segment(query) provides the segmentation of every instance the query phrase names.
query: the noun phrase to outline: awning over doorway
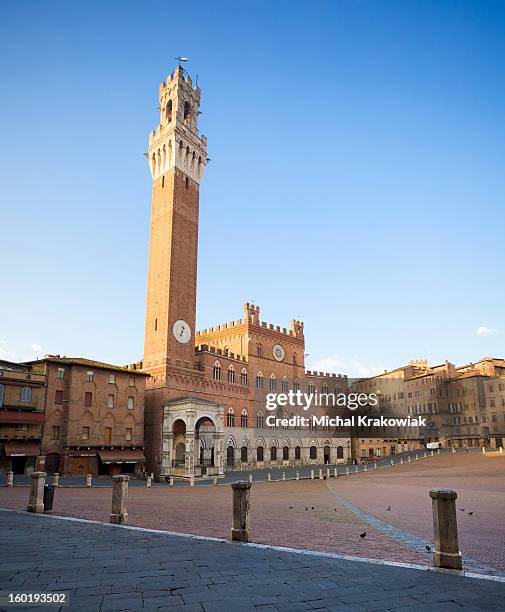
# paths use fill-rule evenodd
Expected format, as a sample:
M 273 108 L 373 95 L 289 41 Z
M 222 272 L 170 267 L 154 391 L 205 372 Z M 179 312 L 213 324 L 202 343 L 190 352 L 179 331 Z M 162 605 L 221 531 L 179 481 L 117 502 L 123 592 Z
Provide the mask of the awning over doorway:
M 18 442 L 4 442 L 5 455 L 9 457 L 22 456 L 40 456 L 40 444 L 36 443 L 25 443 L 25 444 Z
M 123 450 L 102 450 L 98 451 L 98 454 L 102 463 L 113 463 L 117 464 L 122 463 L 145 463 L 146 459 L 142 450 L 125 449 Z

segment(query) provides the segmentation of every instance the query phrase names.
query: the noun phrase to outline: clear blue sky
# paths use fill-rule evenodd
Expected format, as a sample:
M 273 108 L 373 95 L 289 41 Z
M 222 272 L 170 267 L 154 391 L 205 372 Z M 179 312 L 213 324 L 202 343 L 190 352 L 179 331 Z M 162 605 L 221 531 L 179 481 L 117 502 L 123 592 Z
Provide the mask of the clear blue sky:
M 198 327 L 241 318 L 243 301 L 257 301 L 264 320 L 285 326 L 294 317 L 305 321 L 308 362 L 354 375 L 397 366 L 414 357 L 461 363 L 487 356 L 505 356 L 505 74 L 505 6 L 503 2 L 426 1 L 296 2 L 87 2 L 4 1 L 0 6 L 1 120 L 0 175 L 2 262 L 0 304 L 0 356 L 16 359 L 51 352 L 125 363 L 142 357 L 151 179 L 144 157 L 149 131 L 157 124 L 158 85 L 174 67 L 174 55 L 190 56 L 189 71 L 202 87 L 201 128 L 208 138 L 210 163 L 201 190 Z

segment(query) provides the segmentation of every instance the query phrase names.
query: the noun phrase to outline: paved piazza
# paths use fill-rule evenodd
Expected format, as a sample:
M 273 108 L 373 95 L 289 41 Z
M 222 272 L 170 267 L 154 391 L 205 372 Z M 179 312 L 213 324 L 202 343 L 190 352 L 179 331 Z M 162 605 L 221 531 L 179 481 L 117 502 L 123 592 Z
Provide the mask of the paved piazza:
M 196 612 L 214 612 L 258 610 L 264 612 L 299 610 L 352 611 L 359 610 L 396 610 L 406 608 L 410 610 L 503 610 L 505 583 L 458 576 L 444 572 L 424 571 L 260 548 L 253 546 L 147 532 L 102 524 L 89 524 L 24 513 L 10 513 L 0 510 L 0 539 L 10 554 L 0 557 L 0 589 L 1 593 L 34 591 L 41 592 L 65 592 L 70 604 L 59 609 L 86 612 L 107 612 L 117 610 L 148 610 Z M 22 608 L 28 610 L 56 609 L 52 607 Z
M 251 492 L 252 538 L 255 543 L 260 543 L 427 566 L 431 565 L 431 556 L 424 547 L 432 542 L 432 520 L 429 490 L 435 487 L 450 487 L 458 492 L 457 509 L 461 550 L 467 571 L 505 576 L 505 523 L 502 516 L 505 503 L 505 454 L 491 453 L 444 453 L 426 459 L 329 480 L 307 480 L 279 482 L 255 482 Z M 130 525 L 228 539 L 231 522 L 231 490 L 228 483 L 219 486 L 130 488 L 128 508 Z M 108 522 L 111 498 L 111 488 L 99 487 L 91 489 L 64 487 L 56 490 L 53 514 Z M 15 526 L 21 521 L 43 521 L 44 533 L 71 524 L 82 536 L 83 542 L 88 546 L 87 528 L 94 534 L 99 527 L 2 512 L 0 518 L 3 527 Z M 0 507 L 25 510 L 29 491 L 24 485 L 12 488 L 0 487 Z M 474 585 L 500 589 L 505 596 L 505 584 L 465 578 Z M 112 537 L 142 539 L 138 532 L 125 531 L 128 535 L 116 536 L 117 528 Z M 296 556 L 296 564 L 312 564 L 314 557 Z M 176 544 L 186 542 L 185 537 L 170 541 L 171 550 L 176 550 Z M 227 554 L 234 555 L 232 545 L 222 545 Z M 357 572 L 373 566 L 360 563 Z M 359 534 L 365 531 L 366 538 L 360 539 Z M 417 571 L 416 576 L 424 576 L 425 572 Z M 25 563 L 32 563 L 29 553 Z M 252 555 L 267 554 L 254 551 Z

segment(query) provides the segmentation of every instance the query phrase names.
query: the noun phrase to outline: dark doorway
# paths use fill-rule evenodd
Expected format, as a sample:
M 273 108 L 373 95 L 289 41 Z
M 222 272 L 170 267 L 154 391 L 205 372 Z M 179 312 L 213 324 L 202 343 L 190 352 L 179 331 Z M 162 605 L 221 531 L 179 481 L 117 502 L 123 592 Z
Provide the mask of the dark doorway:
M 24 474 L 25 471 L 26 461 L 27 458 L 24 456 L 20 457 L 12 457 L 12 471 L 16 474 Z
M 295 449 L 295 460 L 300 460 L 301 458 L 301 450 L 300 446 L 296 446 Z
M 227 460 L 227 466 L 234 466 L 234 447 L 232 446 L 228 446 L 227 449 L 227 457 L 226 462 Z
M 330 462 L 330 448 L 329 446 L 325 446 L 324 449 L 324 462 L 325 464 L 329 464 Z
M 46 456 L 45 465 L 45 471 L 49 474 L 53 474 L 59 472 L 60 466 L 60 455 L 57 453 L 50 453 Z

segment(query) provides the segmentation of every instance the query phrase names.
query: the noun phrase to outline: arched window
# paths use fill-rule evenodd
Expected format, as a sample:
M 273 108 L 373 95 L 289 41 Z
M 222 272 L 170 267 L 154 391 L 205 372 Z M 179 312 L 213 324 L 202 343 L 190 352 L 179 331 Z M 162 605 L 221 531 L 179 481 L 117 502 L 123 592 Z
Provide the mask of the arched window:
M 259 462 L 263 462 L 264 460 L 264 450 L 262 446 L 258 446 L 257 449 L 257 461 Z
M 240 426 L 243 427 L 247 427 L 248 425 L 248 418 L 247 411 L 244 409 L 241 414 L 240 421 Z
M 241 373 L 241 383 L 243 386 L 247 386 L 248 382 L 248 375 L 246 370 L 244 368 Z
M 271 391 L 275 391 L 276 389 L 276 378 L 274 374 L 271 374 L 270 378 L 270 382 L 269 387 Z
M 301 450 L 300 446 L 296 446 L 295 449 L 295 460 L 300 460 L 301 458 Z
M 286 377 L 284 377 L 281 383 L 281 388 L 283 393 L 287 393 L 288 391 L 288 382 Z
M 235 371 L 232 365 L 228 369 L 228 382 L 231 383 L 235 383 Z
M 274 446 L 272 446 L 270 450 L 270 460 L 272 461 L 276 461 L 277 459 L 277 448 Z
M 183 117 L 184 121 L 189 120 L 191 117 L 191 107 L 189 102 L 185 100 L 184 105 L 184 112 Z
M 231 407 L 228 409 L 227 418 L 227 426 L 230 427 L 234 427 L 234 423 L 235 415 L 233 410 Z
M 216 361 L 213 367 L 213 379 L 216 380 L 221 380 L 221 367 L 220 363 Z
M 311 446 L 309 451 L 309 455 L 310 459 L 317 459 L 317 449 L 315 446 Z
M 310 394 L 314 394 L 316 389 L 314 385 L 312 383 L 308 385 L 308 393 Z
M 264 426 L 264 417 L 261 411 L 257 414 L 256 421 L 256 427 L 259 428 L 263 428 Z
M 169 100 L 165 108 L 165 117 L 167 121 L 167 122 L 171 122 L 172 110 L 172 100 Z
M 260 371 L 256 376 L 256 388 L 261 389 L 259 388 L 263 388 L 263 376 Z
M 289 448 L 288 446 L 284 446 L 283 449 L 283 460 L 285 461 L 289 460 Z
M 258 357 L 262 357 L 263 353 L 263 348 L 261 344 L 258 344 L 256 348 L 257 350 L 257 355 Z
M 344 451 L 343 446 L 338 446 L 337 449 L 337 459 L 343 459 L 344 453 Z
M 283 419 L 288 420 L 288 416 L 289 415 L 285 414 L 283 415 Z M 286 424 L 287 425 L 283 425 L 283 429 L 287 430 L 288 429 L 288 425 Z
M 293 389 L 295 392 L 299 391 L 300 385 L 299 386 L 299 382 L 296 378 L 293 383 Z
M 227 456 L 226 460 L 227 466 L 231 466 L 230 467 L 234 465 L 234 455 L 235 455 L 234 451 L 234 447 L 230 445 L 230 446 L 227 447 L 227 452 L 226 456 Z
M 330 393 L 329 392 L 329 388 L 327 384 L 326 384 L 322 386 L 321 393 L 326 394 Z
M 248 459 L 248 450 L 247 446 L 242 446 L 241 451 L 241 462 L 246 463 L 247 463 Z

